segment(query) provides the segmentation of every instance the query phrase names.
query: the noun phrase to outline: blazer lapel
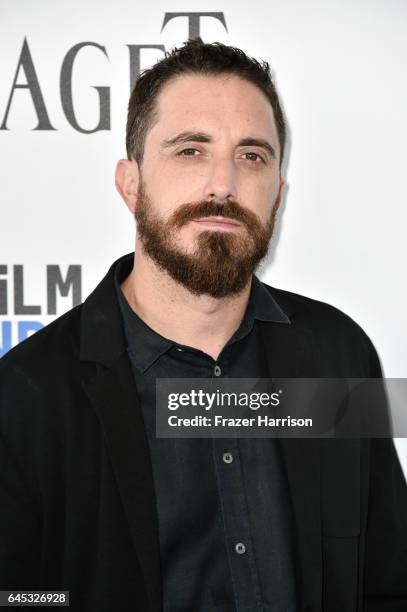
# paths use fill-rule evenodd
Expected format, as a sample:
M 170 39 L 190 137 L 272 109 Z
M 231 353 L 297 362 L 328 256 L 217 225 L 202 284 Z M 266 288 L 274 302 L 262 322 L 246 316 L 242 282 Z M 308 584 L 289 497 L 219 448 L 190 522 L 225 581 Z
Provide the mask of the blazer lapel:
M 80 353 L 83 369 L 83 386 L 101 422 L 116 479 L 146 587 L 150 604 L 150 612 L 160 612 L 162 608 L 162 596 L 158 524 L 155 493 L 149 447 L 134 377 L 127 353 L 120 312 L 115 290 L 114 269 L 121 259 L 128 259 L 126 272 L 130 273 L 133 262 L 129 254 L 114 262 L 107 274 L 83 304 L 80 335 L 81 340 Z
M 312 610 L 316 612 L 321 609 L 322 593 L 322 542 L 320 504 L 320 479 L 319 440 L 312 439 L 290 438 L 282 438 L 278 440 L 286 472 L 296 528 L 297 556 L 297 579 L 299 590 L 301 610 Z
M 158 522 L 152 469 L 148 444 L 134 379 L 127 353 L 123 353 L 112 367 L 92 380 L 84 383 L 84 387 L 101 421 L 114 472 L 147 590 L 152 612 L 161 611 L 161 584 Z
M 309 438 L 278 438 L 277 440 L 286 474 L 293 512 L 296 530 L 295 538 L 297 546 L 297 577 L 301 610 L 321 610 L 322 592 L 322 538 L 320 506 L 321 502 L 321 485 L 320 440 Z M 293 322 L 289 325 L 274 323 L 262 323 L 264 351 L 270 378 L 312 377 L 316 375 L 316 359 L 313 336 L 311 330 L 297 326 Z

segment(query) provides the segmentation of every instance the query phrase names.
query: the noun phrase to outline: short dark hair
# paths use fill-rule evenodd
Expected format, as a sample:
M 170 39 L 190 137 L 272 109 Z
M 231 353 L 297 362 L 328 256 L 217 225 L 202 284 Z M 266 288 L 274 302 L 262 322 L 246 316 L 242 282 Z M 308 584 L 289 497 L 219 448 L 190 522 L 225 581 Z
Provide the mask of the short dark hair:
M 126 144 L 128 160 L 134 158 L 140 167 L 142 163 L 146 136 L 157 118 L 156 100 L 159 93 L 165 83 L 179 75 L 192 74 L 215 75 L 226 74 L 235 75 L 254 84 L 266 95 L 272 106 L 280 145 L 280 169 L 282 162 L 286 137 L 286 124 L 276 89 L 272 79 L 268 62 L 248 57 L 241 49 L 223 44 L 219 42 L 205 43 L 199 38 L 194 38 L 186 42 L 180 47 L 165 53 L 164 58 L 148 69 L 142 72 L 136 82 L 129 100 L 126 133 Z

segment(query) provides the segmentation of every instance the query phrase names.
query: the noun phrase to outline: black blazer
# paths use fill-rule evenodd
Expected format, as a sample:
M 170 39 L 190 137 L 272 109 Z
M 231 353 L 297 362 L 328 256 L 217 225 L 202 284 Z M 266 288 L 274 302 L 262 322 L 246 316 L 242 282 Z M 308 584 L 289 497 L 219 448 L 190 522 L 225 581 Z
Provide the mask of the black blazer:
M 0 589 L 70 590 L 71 610 L 95 612 L 160 612 L 162 605 L 158 530 L 151 462 L 134 378 L 126 350 L 121 318 L 115 293 L 113 267 L 83 305 L 76 307 L 7 353 L 0 361 Z M 392 439 L 279 439 L 296 521 L 297 573 L 302 612 L 394 612 L 407 610 L 407 489 Z M 353 377 L 380 376 L 380 365 L 369 338 L 351 319 L 331 306 L 288 292 L 266 286 L 291 320 L 291 325 L 268 323 L 264 330 L 270 376 L 283 377 Z

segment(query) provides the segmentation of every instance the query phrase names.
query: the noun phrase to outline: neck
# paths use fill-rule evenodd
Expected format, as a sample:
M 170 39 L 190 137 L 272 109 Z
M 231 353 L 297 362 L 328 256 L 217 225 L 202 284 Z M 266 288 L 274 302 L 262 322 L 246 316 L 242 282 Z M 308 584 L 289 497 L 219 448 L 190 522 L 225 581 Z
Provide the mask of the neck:
M 239 294 L 222 298 L 216 298 L 206 295 L 197 296 L 169 276 L 166 272 L 162 270 L 146 255 L 137 240 L 135 250 L 133 270 L 121 286 L 123 292 L 130 306 L 145 323 L 159 334 L 178 343 L 200 349 L 216 359 L 224 346 L 239 326 L 246 310 L 251 288 L 251 279 Z

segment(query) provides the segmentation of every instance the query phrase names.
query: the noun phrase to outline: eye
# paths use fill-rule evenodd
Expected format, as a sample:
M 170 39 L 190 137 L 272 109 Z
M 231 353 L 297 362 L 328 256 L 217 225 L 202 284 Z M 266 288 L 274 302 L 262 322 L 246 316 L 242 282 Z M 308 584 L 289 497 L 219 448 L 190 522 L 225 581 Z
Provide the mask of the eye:
M 265 162 L 265 161 L 258 153 L 252 152 L 248 152 L 243 154 L 246 156 L 250 156 L 249 161 L 251 161 L 257 163 L 257 161 L 260 160 L 261 162 Z M 253 158 L 258 158 L 258 160 L 257 160 Z
M 182 150 L 177 153 L 178 156 L 188 156 L 193 157 L 195 152 L 199 153 L 200 151 L 196 149 L 192 148 L 187 148 Z

